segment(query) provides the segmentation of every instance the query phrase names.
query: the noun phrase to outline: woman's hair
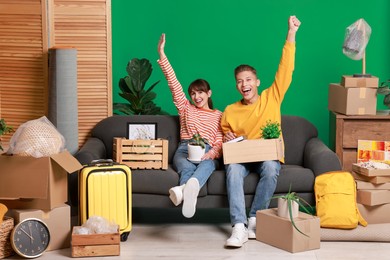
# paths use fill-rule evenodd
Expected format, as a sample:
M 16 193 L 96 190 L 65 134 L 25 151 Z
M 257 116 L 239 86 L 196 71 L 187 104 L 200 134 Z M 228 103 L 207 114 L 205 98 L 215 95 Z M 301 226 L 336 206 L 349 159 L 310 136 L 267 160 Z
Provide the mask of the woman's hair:
M 255 68 L 249 65 L 243 64 L 235 68 L 234 73 L 235 77 L 236 77 L 238 73 L 245 71 L 249 71 L 253 73 L 257 78 L 257 73 Z
M 209 83 L 206 80 L 202 79 L 196 79 L 189 85 L 188 90 L 189 95 L 191 95 L 191 92 L 194 91 L 201 91 L 206 93 L 210 90 L 211 90 Z M 210 109 L 213 109 L 213 103 L 211 97 L 209 97 L 208 100 L 208 105 Z

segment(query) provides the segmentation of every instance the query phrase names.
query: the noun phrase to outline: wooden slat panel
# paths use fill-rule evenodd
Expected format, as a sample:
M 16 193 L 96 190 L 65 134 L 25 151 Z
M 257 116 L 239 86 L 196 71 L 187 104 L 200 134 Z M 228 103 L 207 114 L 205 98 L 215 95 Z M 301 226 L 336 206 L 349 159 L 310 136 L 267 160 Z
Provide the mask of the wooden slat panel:
M 111 33 L 110 0 L 81 0 L 77 1 L 55 0 L 51 0 L 53 6 L 48 10 L 52 10 L 52 18 L 50 27 L 53 28 L 54 33 L 51 37 L 52 46 L 72 46 L 76 48 L 78 52 L 77 58 L 78 74 L 78 88 L 79 144 L 82 145 L 90 134 L 90 130 L 102 119 L 112 115 L 112 109 L 111 56 Z
M 2 0 L 0 4 L 0 117 L 5 119 L 7 123 L 16 129 L 24 122 L 43 116 L 47 110 L 47 104 L 46 100 L 47 94 L 47 59 L 45 53 L 47 51 L 46 20 L 46 3 L 39 0 Z M 8 147 L 8 144 L 11 134 L 7 134 L 2 141 L 4 147 Z

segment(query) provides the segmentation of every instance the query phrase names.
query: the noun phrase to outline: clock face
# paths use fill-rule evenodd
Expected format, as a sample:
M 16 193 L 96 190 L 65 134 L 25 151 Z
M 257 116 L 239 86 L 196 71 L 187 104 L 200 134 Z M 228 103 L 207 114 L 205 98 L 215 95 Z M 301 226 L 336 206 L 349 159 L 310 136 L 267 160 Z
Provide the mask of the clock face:
M 40 256 L 47 248 L 49 244 L 50 240 L 50 235 L 49 230 L 45 223 L 38 219 L 33 218 L 24 220 L 16 225 L 12 232 L 11 237 L 11 243 L 14 250 L 17 253 L 21 256 L 29 258 L 34 258 Z

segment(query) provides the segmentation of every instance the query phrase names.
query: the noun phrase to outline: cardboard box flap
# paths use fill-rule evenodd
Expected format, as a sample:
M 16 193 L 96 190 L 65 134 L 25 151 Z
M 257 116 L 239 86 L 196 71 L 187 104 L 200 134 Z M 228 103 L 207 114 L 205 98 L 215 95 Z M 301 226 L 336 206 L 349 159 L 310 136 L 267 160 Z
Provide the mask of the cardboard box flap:
M 0 178 L 0 198 L 14 199 L 21 198 L 28 198 L 26 199 L 38 198 L 43 199 L 48 197 L 48 180 L 49 176 L 48 169 L 41 166 L 47 164 L 49 159 L 48 157 L 38 158 L 23 156 L 15 156 L 2 155 L 0 158 L 1 171 Z M 28 171 L 26 171 L 26 165 L 28 165 Z
M 64 152 L 57 154 L 51 156 L 51 159 L 55 161 L 58 164 L 66 171 L 69 173 L 73 173 L 73 172 L 77 171 L 83 167 L 78 161 L 78 160 L 71 155 L 68 151 L 64 151 Z

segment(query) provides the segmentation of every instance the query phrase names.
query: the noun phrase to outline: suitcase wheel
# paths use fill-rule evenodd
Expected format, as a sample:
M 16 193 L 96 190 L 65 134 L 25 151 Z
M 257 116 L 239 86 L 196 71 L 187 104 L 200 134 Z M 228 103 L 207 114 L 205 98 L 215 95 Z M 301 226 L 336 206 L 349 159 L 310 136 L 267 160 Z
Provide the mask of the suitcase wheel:
M 121 242 L 127 241 L 128 236 L 130 232 L 125 232 L 121 234 L 120 237 Z

